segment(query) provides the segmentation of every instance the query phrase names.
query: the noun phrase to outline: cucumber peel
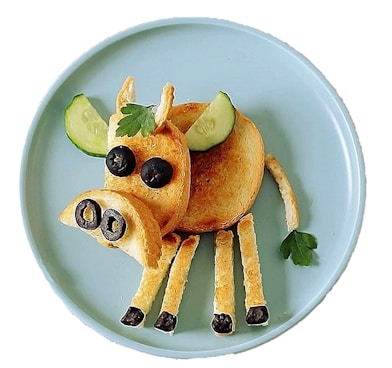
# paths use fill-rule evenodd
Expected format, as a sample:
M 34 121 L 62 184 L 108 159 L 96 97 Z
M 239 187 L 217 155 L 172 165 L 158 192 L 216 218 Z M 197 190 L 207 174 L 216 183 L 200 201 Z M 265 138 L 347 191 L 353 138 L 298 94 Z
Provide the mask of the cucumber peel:
M 107 145 L 108 125 L 93 106 L 87 97 L 82 93 L 73 97 L 71 102 L 66 109 L 64 114 L 65 130 L 68 137 L 76 147 L 88 155 L 98 157 L 105 157 L 107 152 Z
M 191 151 L 205 151 L 225 141 L 231 133 L 235 123 L 236 117 L 235 108 L 232 103 L 229 96 L 225 92 L 219 91 L 207 108 L 191 126 L 184 135 Z

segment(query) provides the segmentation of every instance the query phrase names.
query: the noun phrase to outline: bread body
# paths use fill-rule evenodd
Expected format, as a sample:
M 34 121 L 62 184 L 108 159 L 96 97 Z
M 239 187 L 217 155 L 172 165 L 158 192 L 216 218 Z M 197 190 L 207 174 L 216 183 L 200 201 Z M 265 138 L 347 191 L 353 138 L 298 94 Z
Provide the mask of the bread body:
M 227 228 L 236 223 L 243 215 L 247 213 L 254 202 L 260 188 L 264 172 L 264 144 L 259 131 L 252 121 L 243 115 L 240 111 L 236 110 L 236 121 L 233 131 L 223 143 L 205 152 L 191 152 L 191 188 L 188 208 L 184 217 L 177 226 L 177 230 L 194 233 L 200 233 Z M 181 105 L 173 106 L 170 111 L 168 119 L 184 133 L 207 107 L 209 103 L 187 103 Z

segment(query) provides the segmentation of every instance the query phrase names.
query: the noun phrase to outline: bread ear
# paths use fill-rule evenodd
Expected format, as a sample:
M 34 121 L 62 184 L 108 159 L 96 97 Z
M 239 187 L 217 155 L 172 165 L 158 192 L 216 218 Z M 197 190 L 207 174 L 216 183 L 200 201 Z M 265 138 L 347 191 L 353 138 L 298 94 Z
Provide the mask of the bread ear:
M 160 103 L 156 111 L 155 116 L 155 120 L 156 126 L 155 131 L 157 134 L 161 128 L 167 120 L 170 110 L 173 104 L 174 98 L 174 88 L 171 84 L 167 83 L 164 87 L 162 91 Z

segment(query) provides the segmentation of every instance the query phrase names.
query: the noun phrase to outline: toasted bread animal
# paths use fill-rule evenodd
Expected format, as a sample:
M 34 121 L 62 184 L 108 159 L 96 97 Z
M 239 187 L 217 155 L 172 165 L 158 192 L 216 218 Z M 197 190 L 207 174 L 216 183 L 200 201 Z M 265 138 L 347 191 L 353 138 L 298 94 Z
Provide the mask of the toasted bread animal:
M 260 188 L 264 172 L 264 147 L 262 138 L 257 128 L 252 121 L 243 115 L 240 111 L 236 110 L 236 121 L 233 131 L 223 143 L 205 152 L 191 152 L 191 191 L 188 208 L 184 217 L 177 227 L 179 231 L 199 233 L 228 228 L 239 220 L 243 215 L 247 213 L 254 202 Z M 172 107 L 169 113 L 169 119 L 181 131 L 185 133 L 207 107 L 209 103 L 196 103 L 192 102 Z
M 101 244 L 108 247 L 117 247 L 135 258 L 138 262 L 147 267 L 157 267 L 161 252 L 161 246 L 162 240 L 160 235 L 159 226 L 150 210 L 139 200 L 133 196 L 125 196 L 115 191 L 100 189 L 96 189 L 83 192 L 71 201 L 59 216 L 59 220 L 66 225 L 80 228 L 84 232 L 94 237 Z
M 122 145 L 126 146 L 132 150 L 136 159 L 136 167 L 130 175 L 123 177 L 112 175 L 109 170 L 105 167 L 105 188 L 127 194 L 131 193 L 142 201 L 152 212 L 159 225 L 162 236 L 174 230 L 186 212 L 190 193 L 190 159 L 189 150 L 183 133 L 166 119 L 174 98 L 174 88 L 170 84 L 164 87 L 161 97 L 161 102 L 155 115 L 156 121 L 156 130 L 145 138 L 139 133 L 132 137 L 126 136 L 116 137 L 117 122 L 122 118 L 121 107 L 130 102 L 135 98 L 133 78 L 127 78 L 119 93 L 117 100 L 117 112 L 111 116 L 109 123 L 108 149 Z M 154 157 L 158 157 L 170 163 L 173 170 L 170 182 L 161 188 L 151 188 L 143 182 L 140 175 L 142 166 L 147 160 Z

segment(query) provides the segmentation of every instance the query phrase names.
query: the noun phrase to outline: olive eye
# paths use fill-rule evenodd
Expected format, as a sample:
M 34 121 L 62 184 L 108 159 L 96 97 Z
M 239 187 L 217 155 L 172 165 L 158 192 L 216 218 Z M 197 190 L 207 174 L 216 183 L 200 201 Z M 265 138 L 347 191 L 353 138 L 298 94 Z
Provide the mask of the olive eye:
M 157 157 L 155 157 L 146 161 L 143 165 L 141 169 L 141 173 L 140 174 L 143 181 L 146 185 L 152 188 L 160 188 L 164 186 L 170 182 L 173 173 L 173 169 L 169 162 Z
M 85 199 L 78 203 L 75 209 L 75 218 L 78 225 L 80 227 L 87 230 L 93 230 L 97 228 L 100 224 L 101 218 L 101 209 L 98 203 L 91 199 Z
M 101 230 L 103 235 L 107 240 L 111 241 L 115 241 L 120 239 L 123 235 L 126 227 L 126 223 L 124 217 L 117 211 L 113 209 L 107 209 L 103 214 L 101 224 Z
M 133 152 L 129 147 L 120 145 L 113 148 L 107 153 L 106 158 L 106 165 L 108 169 L 112 174 L 116 176 L 123 177 L 130 175 L 133 171 L 136 165 L 136 160 Z

